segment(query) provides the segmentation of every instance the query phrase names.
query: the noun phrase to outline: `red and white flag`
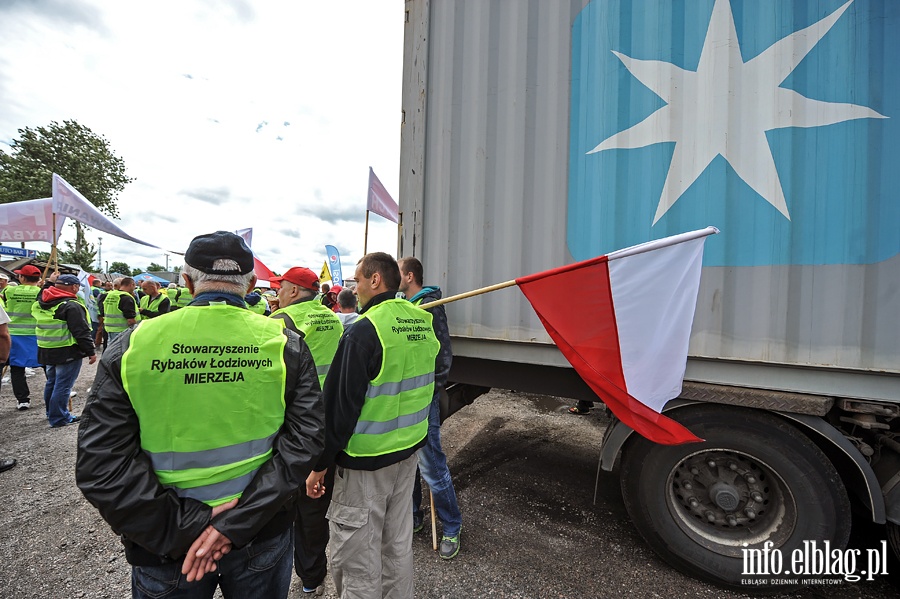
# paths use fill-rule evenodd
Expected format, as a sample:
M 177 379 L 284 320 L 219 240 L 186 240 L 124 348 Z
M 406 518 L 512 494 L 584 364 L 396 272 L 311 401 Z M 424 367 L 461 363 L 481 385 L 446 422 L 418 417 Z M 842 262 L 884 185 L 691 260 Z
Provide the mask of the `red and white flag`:
M 370 166 L 367 201 L 367 210 L 368 210 L 396 223 L 399 223 L 399 205 L 393 200 Z
M 589 260 L 516 279 L 518 285 L 532 305 L 551 337 L 576 371 L 621 421 L 649 440 L 668 445 L 702 441 L 685 427 L 660 413 L 667 402 L 680 394 L 685 371 L 690 334 L 699 286 L 705 236 L 719 232 L 713 226 L 705 229 L 653 241 Z M 573 310 L 570 305 L 560 303 L 560 289 L 579 288 L 579 297 L 590 298 L 590 306 Z

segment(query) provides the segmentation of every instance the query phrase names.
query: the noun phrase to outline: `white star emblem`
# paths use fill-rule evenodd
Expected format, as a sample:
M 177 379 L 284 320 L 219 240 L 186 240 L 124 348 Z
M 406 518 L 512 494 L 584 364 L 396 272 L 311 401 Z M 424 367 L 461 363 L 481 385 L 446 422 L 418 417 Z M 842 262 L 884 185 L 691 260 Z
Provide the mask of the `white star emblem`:
M 716 156 L 722 155 L 741 179 L 786 217 L 790 219 L 781 183 L 765 133 L 770 130 L 789 127 L 816 127 L 861 118 L 888 118 L 865 106 L 814 100 L 779 86 L 831 28 L 854 0 L 849 1 L 825 18 L 776 42 L 750 61 L 743 62 L 729 0 L 716 0 L 696 73 L 667 62 L 635 59 L 613 51 L 630 73 L 667 103 L 639 123 L 604 140 L 587 154 L 610 149 L 638 148 L 665 142 L 675 142 L 675 148 L 653 223 L 657 222 L 703 172 Z

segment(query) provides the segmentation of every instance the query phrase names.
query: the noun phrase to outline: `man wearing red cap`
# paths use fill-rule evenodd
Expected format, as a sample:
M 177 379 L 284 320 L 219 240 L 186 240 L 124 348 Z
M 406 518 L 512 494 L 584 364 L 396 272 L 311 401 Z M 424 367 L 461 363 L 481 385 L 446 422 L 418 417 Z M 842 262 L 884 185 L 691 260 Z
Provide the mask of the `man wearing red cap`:
M 312 270 L 302 267 L 292 267 L 282 276 L 273 280 L 281 285 L 278 292 L 279 308 L 271 317 L 282 321 L 285 327 L 300 334 L 308 345 L 315 363 L 320 387 L 323 385 L 343 331 L 343 327 L 338 317 L 316 299 L 320 279 Z M 297 518 L 294 525 L 295 536 L 294 567 L 302 582 L 304 593 L 316 593 L 323 584 L 327 573 L 326 547 L 329 540 L 329 532 L 326 514 L 330 500 L 334 474 L 332 468 L 325 480 L 326 495 L 313 499 L 300 492 L 297 507 Z
M 9 360 L 13 390 L 17 403 L 17 409 L 21 411 L 30 408 L 30 392 L 26 379 L 25 368 L 39 368 L 37 339 L 35 333 L 35 319 L 32 314 L 32 307 L 40 292 L 41 271 L 36 267 L 29 264 L 14 272 L 19 278 L 20 285 L 6 290 L 6 309 L 10 318 L 9 329 L 12 341 Z

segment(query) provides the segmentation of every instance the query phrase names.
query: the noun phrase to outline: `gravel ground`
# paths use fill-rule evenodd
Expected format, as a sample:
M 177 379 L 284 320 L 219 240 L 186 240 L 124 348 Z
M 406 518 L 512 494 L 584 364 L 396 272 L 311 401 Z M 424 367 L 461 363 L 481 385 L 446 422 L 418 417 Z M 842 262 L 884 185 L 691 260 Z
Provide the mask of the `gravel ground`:
M 567 400 L 494 390 L 446 421 L 442 433 L 463 514 L 462 550 L 454 561 L 442 561 L 432 549 L 428 527 L 414 538 L 417 598 L 495 597 L 502 598 L 679 597 L 744 597 L 686 577 L 663 563 L 643 542 L 632 527 L 623 504 L 616 474 L 600 474 L 596 505 L 593 500 L 600 441 L 606 423 L 600 415 L 577 417 L 566 414 Z M 118 540 L 76 488 L 73 473 L 77 427 L 49 429 L 43 412 L 41 371 L 29 379 L 33 409 L 17 413 L 9 382 L 0 388 L 0 457 L 16 457 L 19 465 L 0 475 L 0 530 L 0 598 L 126 597 L 130 594 L 130 571 Z M 896 562 L 890 578 L 831 587 L 805 588 L 790 597 L 871 598 L 897 596 Z M 80 413 L 96 368 L 85 364 L 75 389 L 74 413 Z M 870 531 L 855 531 L 853 542 L 864 548 L 874 546 Z M 291 597 L 300 597 L 298 578 L 294 578 Z M 330 579 L 324 596 L 336 597 Z

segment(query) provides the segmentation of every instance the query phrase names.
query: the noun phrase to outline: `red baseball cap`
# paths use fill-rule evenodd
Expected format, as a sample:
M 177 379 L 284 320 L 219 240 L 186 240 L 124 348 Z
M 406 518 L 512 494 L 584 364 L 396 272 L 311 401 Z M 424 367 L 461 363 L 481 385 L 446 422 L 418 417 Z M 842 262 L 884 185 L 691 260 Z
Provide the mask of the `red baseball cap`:
M 284 275 L 270 279 L 275 282 L 287 281 L 301 287 L 315 291 L 319 290 L 319 276 L 307 267 L 291 267 Z
M 24 266 L 20 269 L 12 271 L 16 274 L 28 276 L 41 276 L 41 270 L 34 266 L 29 264 Z

